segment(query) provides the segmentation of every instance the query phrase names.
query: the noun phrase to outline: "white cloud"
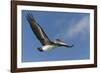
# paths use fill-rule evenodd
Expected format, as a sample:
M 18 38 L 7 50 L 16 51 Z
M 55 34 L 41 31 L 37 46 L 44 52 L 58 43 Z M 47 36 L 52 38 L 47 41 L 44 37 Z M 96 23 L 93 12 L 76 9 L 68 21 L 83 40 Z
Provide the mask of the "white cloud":
M 85 33 L 89 32 L 89 16 L 87 16 L 83 17 L 81 20 L 80 18 L 80 22 L 79 20 L 75 25 L 74 22 L 72 27 L 69 27 L 69 28 L 66 33 L 68 37 L 72 37 L 77 35 L 80 34 L 84 36 Z
M 84 40 L 86 36 L 87 38 L 87 33 L 88 35 L 90 28 L 89 30 L 90 22 L 89 16 L 84 16 L 84 17 L 80 19 L 80 20 L 76 22 L 75 19 L 69 20 L 71 21 L 67 29 L 65 28 L 67 27 L 62 27 L 64 28 L 62 32 L 62 30 L 57 32 L 60 32 L 54 36 L 56 37 L 53 38 L 59 38 L 59 37 L 63 39 L 67 38 L 71 38 L 71 39 L 76 37 L 79 36 L 81 37 L 77 37 L 82 40 L 83 38 Z M 67 22 L 63 20 L 64 21 L 60 21 L 61 24 L 62 22 L 67 24 Z

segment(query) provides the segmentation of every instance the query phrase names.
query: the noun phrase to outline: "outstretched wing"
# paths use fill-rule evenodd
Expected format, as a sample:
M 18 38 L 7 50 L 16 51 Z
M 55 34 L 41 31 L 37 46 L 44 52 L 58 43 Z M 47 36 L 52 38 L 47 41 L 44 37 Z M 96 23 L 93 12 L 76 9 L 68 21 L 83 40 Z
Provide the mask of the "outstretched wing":
M 39 40 L 42 45 L 45 45 L 50 43 L 50 41 L 46 34 L 38 23 L 37 23 L 32 15 L 33 14 L 27 14 L 27 16 L 26 16 L 32 30 L 36 36 L 38 40 Z
M 62 46 L 69 47 L 73 47 L 75 45 L 70 45 L 59 39 L 56 39 L 55 42 L 57 45 Z

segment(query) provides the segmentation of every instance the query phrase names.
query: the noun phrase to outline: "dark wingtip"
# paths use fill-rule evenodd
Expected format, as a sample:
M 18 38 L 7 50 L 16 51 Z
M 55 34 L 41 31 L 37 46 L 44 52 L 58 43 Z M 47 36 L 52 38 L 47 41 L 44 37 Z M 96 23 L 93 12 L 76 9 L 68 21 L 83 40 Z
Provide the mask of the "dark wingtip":
M 68 46 L 70 47 L 74 47 L 74 45 L 70 45 L 72 46 Z
M 74 45 L 71 46 L 74 47 Z
M 36 22 L 32 13 L 27 13 L 26 18 L 28 21 L 33 20 L 35 22 Z
M 70 48 L 75 46 L 73 45 L 65 45 L 65 47 L 69 47 Z

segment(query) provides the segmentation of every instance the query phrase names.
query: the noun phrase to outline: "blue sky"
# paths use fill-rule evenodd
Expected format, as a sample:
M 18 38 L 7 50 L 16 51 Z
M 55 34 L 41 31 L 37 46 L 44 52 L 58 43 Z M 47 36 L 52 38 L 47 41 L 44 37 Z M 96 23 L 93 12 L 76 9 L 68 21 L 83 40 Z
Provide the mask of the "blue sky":
M 66 12 L 54 12 L 48 11 L 50 12 L 44 11 L 36 11 L 22 10 L 22 62 L 32 62 L 49 61 L 54 61 L 71 60 L 80 60 L 89 59 L 90 57 L 90 41 L 89 43 L 90 39 L 90 14 L 88 13 L 82 13 Z M 75 46 L 71 48 L 59 47 L 53 50 L 44 52 L 39 52 L 37 49 L 37 48 L 42 46 L 41 44 L 35 36 L 32 30 L 31 29 L 29 24 L 25 16 L 29 13 L 31 12 L 35 19 L 43 29 L 46 33 L 48 37 L 52 40 L 59 38 L 66 42 L 66 43 L 71 45 L 72 44 Z

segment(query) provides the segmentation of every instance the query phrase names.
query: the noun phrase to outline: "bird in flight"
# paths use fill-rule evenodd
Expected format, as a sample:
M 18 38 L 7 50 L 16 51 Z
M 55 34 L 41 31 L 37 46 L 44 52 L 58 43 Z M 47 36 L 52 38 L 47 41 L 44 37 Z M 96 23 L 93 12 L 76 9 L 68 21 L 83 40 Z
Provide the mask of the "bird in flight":
M 50 40 L 40 25 L 37 23 L 32 14 L 27 14 L 26 18 L 33 32 L 42 45 L 42 47 L 36 48 L 41 52 L 47 51 L 58 47 L 73 47 L 73 45 L 69 45 L 62 41 L 63 40 L 57 39 L 53 41 Z

